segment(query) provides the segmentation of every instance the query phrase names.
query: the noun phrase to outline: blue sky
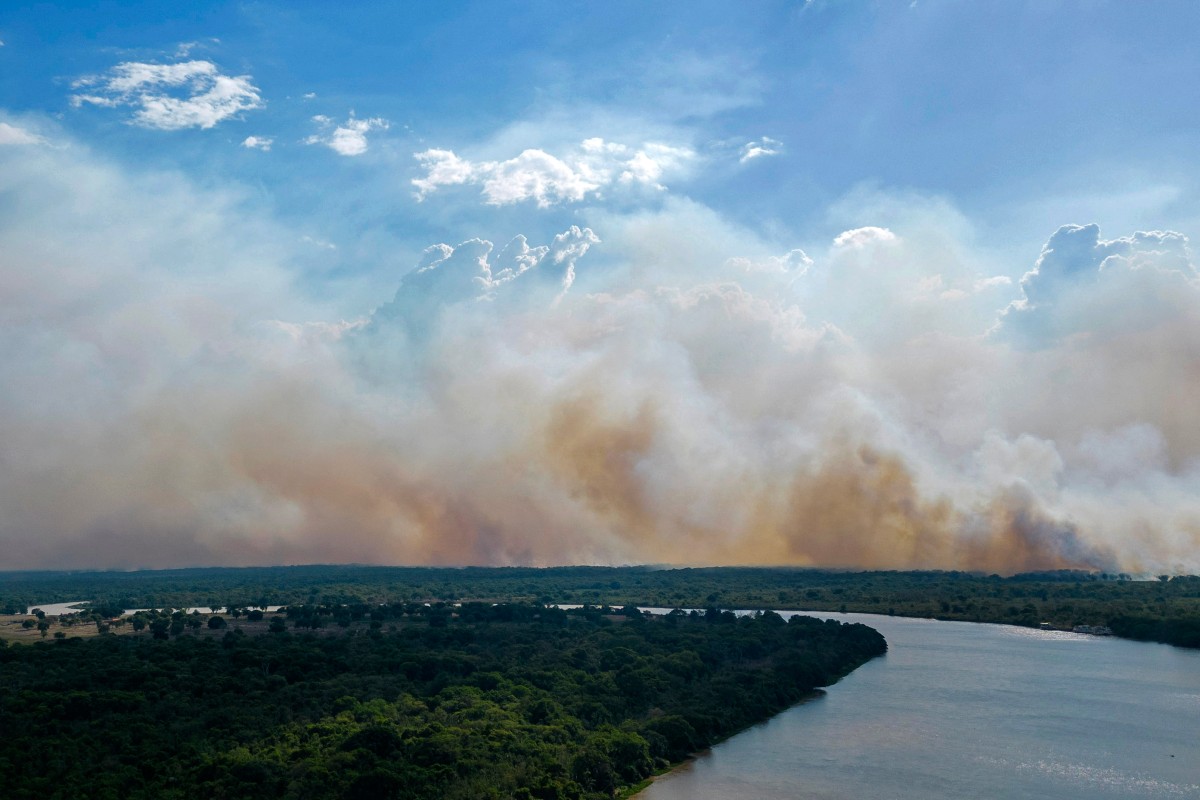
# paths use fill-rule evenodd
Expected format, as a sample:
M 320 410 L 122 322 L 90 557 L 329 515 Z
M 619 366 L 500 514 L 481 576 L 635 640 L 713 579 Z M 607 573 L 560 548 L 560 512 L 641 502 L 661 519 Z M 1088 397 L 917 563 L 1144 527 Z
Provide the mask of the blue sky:
M 7 113 L 38 115 L 97 152 L 132 167 L 178 170 L 201 181 L 245 185 L 282 219 L 333 241 L 376 236 L 410 257 L 432 241 L 547 232 L 587 217 L 597 198 L 539 209 L 527 201 L 507 208 L 482 207 L 472 192 L 450 192 L 417 204 L 410 182 L 422 172 L 412 154 L 432 148 L 499 161 L 534 147 L 556 155 L 593 136 L 635 147 L 649 140 L 693 150 L 696 160 L 661 193 L 629 202 L 649 205 L 667 195 L 689 197 L 783 245 L 800 245 L 870 220 L 829 220 L 827 209 L 860 185 L 950 199 L 1023 271 L 1058 224 L 1095 222 L 1111 230 L 1192 225 L 1199 113 L 1185 91 L 1200 75 L 1189 36 L 1199 12 L 1189 3 L 926 3 L 750 2 L 732 14 L 727 4 L 545 3 L 360 4 L 350 13 L 319 3 L 203 3 L 185 12 L 165 4 L 8 4 L 0 20 L 0 88 Z M 136 107 L 71 106 L 72 82 L 126 63 L 168 64 L 204 60 L 227 76 L 246 76 L 260 100 L 207 128 L 153 129 L 130 122 Z M 365 152 L 352 157 L 303 143 L 323 131 L 311 118 L 323 114 L 339 126 L 351 115 L 387 123 L 368 132 Z M 775 154 L 739 164 L 740 148 L 766 136 Z M 249 136 L 273 140 L 269 153 L 239 146 Z
M 1195 3 L 790 1 L 741 3 L 362 3 L 345 10 L 314 2 L 5 4 L 0 13 L 0 158 L 8 338 L 0 369 L 27 388 L 9 390 L 5 410 L 22 454 L 5 467 L 9 486 L 79 485 L 95 457 L 72 448 L 179 430 L 178 441 L 208 457 L 134 453 L 118 471 L 132 483 L 170 461 L 180 477 L 161 491 L 121 500 L 122 483 L 85 490 L 69 520 L 29 501 L 23 529 L 59 531 L 18 566 L 243 563 L 330 558 L 329 527 L 355 529 L 350 558 L 377 561 L 539 563 L 700 559 L 893 566 L 1082 564 L 1191 569 L 1200 513 L 1186 504 L 1200 450 L 1176 395 L 1189 391 L 1195 272 L 1185 238 L 1197 232 L 1200 52 L 1191 41 L 1200 17 Z M 365 490 L 380 510 L 365 521 L 333 497 L 315 507 L 277 474 L 290 459 L 329 463 L 354 450 L 349 473 L 390 474 L 407 488 Z M 253 411 L 290 420 L 294 449 L 259 472 L 223 445 Z M 818 476 L 847 469 L 883 511 L 863 518 L 805 505 Z M 685 511 L 694 498 L 749 480 L 758 510 L 721 517 L 724 534 Z M 454 485 L 448 477 L 509 470 L 532 463 L 513 491 Z M 542 452 L 559 414 L 592 425 L 568 454 Z M 369 455 L 313 421 L 333 416 L 385 443 Z M 589 464 L 590 454 L 632 440 L 622 476 Z M 896 488 L 862 447 L 895 459 L 914 496 L 900 502 Z M 1012 532 L 1010 504 L 1034 507 L 1046 530 Z M 1128 494 L 1119 531 L 1100 497 L 1115 486 Z M 113 543 L 110 562 L 65 555 L 95 540 Z M 682 427 L 689 418 L 723 430 L 719 441 L 692 441 Z M 235 376 L 203 408 L 191 406 L 217 373 Z M 519 530 L 578 529 L 565 546 Z M 701 453 L 726 469 L 696 474 L 680 466 Z M 454 458 L 423 436 L 459 430 Z M 472 362 L 463 346 L 512 335 Z M 278 411 L 278 396 L 299 394 L 314 407 Z M 404 498 L 413 493 L 437 493 L 436 511 Z M 1122 475 L 1111 462 L 1118 451 L 1141 465 Z M 899 526 L 885 545 L 861 532 Z M 1005 561 L 1000 543 L 1029 555 Z

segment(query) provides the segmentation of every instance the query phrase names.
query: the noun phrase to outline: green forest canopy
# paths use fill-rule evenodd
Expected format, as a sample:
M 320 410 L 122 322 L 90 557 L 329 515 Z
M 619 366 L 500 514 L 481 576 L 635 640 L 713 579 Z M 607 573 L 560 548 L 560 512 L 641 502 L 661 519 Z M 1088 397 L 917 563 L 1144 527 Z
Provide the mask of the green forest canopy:
M 717 609 L 649 618 L 634 608 L 561 610 L 529 604 L 393 604 L 361 607 L 361 618 L 316 634 L 335 613 L 330 605 L 290 608 L 291 631 L 250 636 L 217 626 L 163 633 L 59 640 L 0 650 L 0 768 L 7 798 L 231 799 L 236 798 L 608 798 L 688 754 L 776 713 L 887 650 L 881 635 L 867 626 L 797 617 L 788 621 L 771 612 L 741 618 Z

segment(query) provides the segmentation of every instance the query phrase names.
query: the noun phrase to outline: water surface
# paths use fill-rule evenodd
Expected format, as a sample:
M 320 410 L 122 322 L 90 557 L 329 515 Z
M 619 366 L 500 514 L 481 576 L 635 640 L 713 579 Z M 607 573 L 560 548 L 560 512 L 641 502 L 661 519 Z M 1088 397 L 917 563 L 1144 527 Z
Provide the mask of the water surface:
M 819 616 L 872 625 L 887 637 L 890 653 L 863 666 L 822 695 L 738 735 L 663 778 L 638 795 L 639 800 L 821 800 L 1007 798 L 1047 800 L 1098 798 L 1200 798 L 1200 652 L 1163 645 L 996 625 L 907 619 L 872 615 L 814 613 Z

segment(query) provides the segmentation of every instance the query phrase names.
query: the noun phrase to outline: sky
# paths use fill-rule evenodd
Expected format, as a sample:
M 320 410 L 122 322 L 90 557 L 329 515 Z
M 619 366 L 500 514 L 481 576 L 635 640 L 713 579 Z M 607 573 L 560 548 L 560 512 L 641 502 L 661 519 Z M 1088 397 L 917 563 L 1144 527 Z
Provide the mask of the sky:
M 751 564 L 1018 571 L 1067 567 L 1142 574 L 1200 572 L 1200 277 L 1188 238 L 1200 234 L 1200 54 L 1196 3 L 787 0 L 737 3 L 358 3 L 343 9 L 319 2 L 39 3 L 9 0 L 0 18 L 0 569 L 118 568 L 354 562 L 386 564 Z

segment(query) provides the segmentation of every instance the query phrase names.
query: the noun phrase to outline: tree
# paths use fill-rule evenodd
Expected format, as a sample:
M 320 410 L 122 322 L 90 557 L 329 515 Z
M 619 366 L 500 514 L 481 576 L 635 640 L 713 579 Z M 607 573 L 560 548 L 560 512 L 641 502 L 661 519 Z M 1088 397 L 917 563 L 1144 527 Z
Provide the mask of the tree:
M 154 619 L 150 624 L 150 628 L 154 639 L 161 640 L 166 640 L 170 638 L 169 630 L 171 626 L 171 622 L 168 618 L 160 618 Z
M 225 628 L 227 624 L 223 617 L 214 615 L 209 618 L 207 624 L 208 628 L 215 630 Z

